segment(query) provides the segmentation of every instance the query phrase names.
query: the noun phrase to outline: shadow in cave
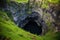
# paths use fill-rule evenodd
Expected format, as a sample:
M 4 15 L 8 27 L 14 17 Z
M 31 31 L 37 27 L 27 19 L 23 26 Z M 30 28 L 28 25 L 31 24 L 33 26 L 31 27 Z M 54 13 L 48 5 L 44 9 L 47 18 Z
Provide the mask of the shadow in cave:
M 40 25 L 39 27 L 38 25 L 34 20 L 30 20 L 23 28 L 25 30 L 31 32 L 29 33 L 40 35 L 42 32 L 42 26 Z

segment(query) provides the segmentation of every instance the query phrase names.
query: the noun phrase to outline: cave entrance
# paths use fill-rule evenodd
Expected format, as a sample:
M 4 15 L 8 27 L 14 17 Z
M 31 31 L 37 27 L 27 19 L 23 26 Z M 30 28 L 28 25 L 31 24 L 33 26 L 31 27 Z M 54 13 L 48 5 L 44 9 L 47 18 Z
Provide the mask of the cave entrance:
M 30 20 L 23 28 L 25 30 L 33 34 L 41 35 L 40 34 L 42 33 L 42 26 L 38 26 L 38 25 L 34 20 Z

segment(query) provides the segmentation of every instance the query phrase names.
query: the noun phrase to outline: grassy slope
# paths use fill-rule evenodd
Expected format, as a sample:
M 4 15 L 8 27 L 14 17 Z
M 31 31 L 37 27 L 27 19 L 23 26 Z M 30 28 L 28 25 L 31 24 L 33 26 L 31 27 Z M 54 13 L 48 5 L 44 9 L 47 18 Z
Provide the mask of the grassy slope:
M 4 39 L 6 36 L 6 39 L 15 40 L 32 40 L 33 39 L 40 40 L 40 37 L 37 36 L 29 33 L 27 32 L 26 32 L 20 28 L 19 28 L 10 20 L 6 14 L 6 13 L 0 11 L 0 38 L 3 37 L 2 39 Z
M 13 40 L 60 40 L 59 36 L 60 38 L 60 32 L 56 33 L 52 32 L 47 33 L 45 36 L 40 37 L 29 33 L 25 31 L 20 28 L 19 28 L 10 20 L 6 14 L 7 13 L 5 13 L 1 11 L 0 12 L 0 40 L 2 39 Z
M 60 40 L 60 32 L 53 33 L 55 32 L 52 31 L 50 32 L 48 32 L 44 37 L 43 35 L 43 40 Z
M 16 2 L 20 3 L 25 2 L 25 3 L 29 1 L 27 0 L 13 0 Z

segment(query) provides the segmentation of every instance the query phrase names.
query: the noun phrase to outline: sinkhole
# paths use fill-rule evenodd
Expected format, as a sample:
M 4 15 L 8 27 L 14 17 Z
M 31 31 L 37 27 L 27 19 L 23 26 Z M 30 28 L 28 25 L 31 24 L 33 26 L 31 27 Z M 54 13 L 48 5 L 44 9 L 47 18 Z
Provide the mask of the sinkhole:
M 37 24 L 38 23 L 33 20 L 35 19 L 33 19 L 29 20 L 29 22 L 22 28 L 25 30 L 33 34 L 40 35 L 42 32 L 42 26 L 40 24 L 40 26 Z

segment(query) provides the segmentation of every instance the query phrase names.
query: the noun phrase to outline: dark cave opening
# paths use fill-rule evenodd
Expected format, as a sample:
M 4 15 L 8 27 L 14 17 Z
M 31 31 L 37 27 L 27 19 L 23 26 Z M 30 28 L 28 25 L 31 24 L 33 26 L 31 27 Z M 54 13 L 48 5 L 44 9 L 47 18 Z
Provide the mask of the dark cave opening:
M 33 34 L 40 35 L 42 32 L 42 26 L 40 25 L 39 27 L 38 25 L 34 20 L 30 20 L 23 28 L 25 30 Z

